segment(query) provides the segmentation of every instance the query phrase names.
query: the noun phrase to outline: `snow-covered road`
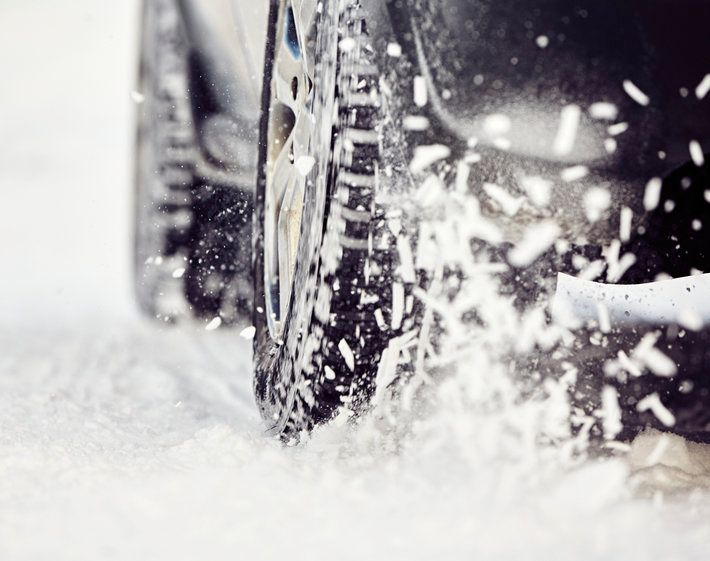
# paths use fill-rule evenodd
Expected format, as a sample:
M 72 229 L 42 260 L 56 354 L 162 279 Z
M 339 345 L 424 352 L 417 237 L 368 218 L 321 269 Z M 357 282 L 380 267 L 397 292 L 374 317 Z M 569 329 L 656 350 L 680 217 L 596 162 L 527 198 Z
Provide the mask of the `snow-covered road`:
M 655 560 L 710 559 L 710 497 L 703 488 L 672 494 L 651 493 L 653 497 L 633 491 L 626 462 L 616 459 L 561 470 L 526 454 L 505 459 L 478 453 L 487 449 L 468 428 L 470 416 L 444 411 L 416 435 L 404 440 L 367 428 L 327 427 L 305 446 L 286 448 L 265 437 L 251 397 L 250 345 L 234 334 L 170 329 L 140 320 L 134 310 L 129 289 L 130 157 L 136 2 L 5 0 L 0 5 L 0 64 L 4 79 L 0 91 L 0 272 L 0 560 L 376 559 Z M 701 469 L 693 484 L 706 481 Z

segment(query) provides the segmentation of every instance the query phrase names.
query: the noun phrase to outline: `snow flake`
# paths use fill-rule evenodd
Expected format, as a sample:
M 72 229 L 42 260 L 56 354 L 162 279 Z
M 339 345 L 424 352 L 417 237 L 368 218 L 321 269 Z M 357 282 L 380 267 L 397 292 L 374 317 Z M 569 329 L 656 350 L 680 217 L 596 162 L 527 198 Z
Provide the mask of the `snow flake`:
M 402 48 L 400 44 L 395 42 L 390 42 L 387 46 L 387 52 L 388 56 L 396 58 L 402 56 Z
M 659 177 L 654 177 L 646 185 L 644 193 L 643 202 L 645 210 L 650 211 L 654 210 L 659 205 L 662 185 L 662 181 Z
M 528 227 L 526 230 L 522 240 L 512 249 L 508 252 L 508 258 L 511 264 L 516 267 L 525 267 L 531 264 L 554 244 L 560 233 L 560 227 L 553 221 L 544 221 Z
M 448 146 L 441 144 L 432 144 L 434 145 L 415 146 L 413 159 L 410 164 L 410 171 L 413 173 L 419 173 L 438 161 L 446 158 L 450 155 L 451 151 Z
M 623 88 L 626 93 L 637 103 L 642 106 L 648 106 L 650 102 L 650 98 L 635 84 L 629 79 L 623 81 Z
M 579 106 L 571 104 L 564 107 L 561 112 L 559 127 L 555 138 L 553 142 L 553 151 L 556 155 L 561 156 L 567 155 L 572 151 L 578 130 L 581 114 L 581 110 Z
M 253 326 L 249 326 L 245 328 L 239 333 L 240 337 L 241 337 L 247 340 L 252 340 L 254 337 L 256 332 L 256 328 Z
M 572 182 L 580 179 L 586 176 L 589 172 L 588 167 L 583 165 L 576 165 L 564 169 L 560 172 L 560 176 L 564 182 Z
M 705 161 L 704 158 L 703 150 L 700 144 L 697 140 L 692 140 L 689 144 L 689 150 L 691 158 L 695 165 L 699 167 L 703 166 Z
M 695 90 L 695 94 L 698 100 L 702 100 L 707 94 L 710 90 L 710 73 L 706 74 L 698 85 Z
M 614 121 L 618 115 L 618 108 L 615 104 L 608 102 L 596 102 L 589 106 L 588 112 L 590 116 L 595 119 L 600 120 Z
M 428 96 L 426 82 L 424 76 L 415 76 L 413 81 L 414 95 L 414 102 L 418 107 L 422 107 L 426 105 L 428 100 Z
M 222 320 L 220 316 L 216 316 L 205 326 L 205 330 L 210 331 L 216 330 L 222 324 Z
M 354 371 L 355 367 L 355 360 L 354 353 L 347 342 L 343 337 L 338 344 L 338 348 L 346 364 L 350 371 Z
M 664 426 L 669 427 L 674 426 L 676 421 L 675 417 L 662 403 L 658 394 L 654 392 L 642 399 L 637 404 L 637 411 L 642 412 L 651 411 L 654 415 Z

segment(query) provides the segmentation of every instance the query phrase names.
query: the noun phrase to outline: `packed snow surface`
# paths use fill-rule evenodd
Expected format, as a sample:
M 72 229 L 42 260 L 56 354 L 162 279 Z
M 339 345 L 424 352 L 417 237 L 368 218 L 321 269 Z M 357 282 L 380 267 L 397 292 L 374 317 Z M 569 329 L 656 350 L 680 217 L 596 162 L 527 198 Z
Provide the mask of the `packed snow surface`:
M 236 332 L 175 329 L 141 320 L 135 313 L 128 288 L 129 260 L 131 112 L 137 13 L 136 2 L 5 0 L 0 7 L 0 63 L 6 79 L 0 94 L 0 159 L 2 262 L 0 301 L 0 560 L 362 559 L 661 560 L 707 559 L 710 551 L 710 456 L 704 447 L 658 434 L 643 434 L 626 456 L 586 462 L 560 461 L 557 452 L 531 450 L 526 435 L 510 436 L 503 427 L 525 427 L 525 414 L 538 415 L 538 410 L 516 409 L 517 421 L 494 410 L 487 415 L 467 410 L 456 376 L 440 387 L 437 407 L 402 436 L 371 418 L 358 427 L 336 422 L 297 447 L 286 447 L 265 434 L 251 397 L 250 342 Z M 459 373 L 485 364 L 485 359 L 459 367 Z

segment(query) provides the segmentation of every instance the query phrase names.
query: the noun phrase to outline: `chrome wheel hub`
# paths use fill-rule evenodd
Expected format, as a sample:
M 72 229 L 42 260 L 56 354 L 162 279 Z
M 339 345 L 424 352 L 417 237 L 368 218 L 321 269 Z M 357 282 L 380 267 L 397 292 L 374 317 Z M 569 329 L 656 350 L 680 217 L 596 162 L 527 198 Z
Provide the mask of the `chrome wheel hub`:
M 283 322 L 290 304 L 294 273 L 299 245 L 305 192 L 308 179 L 315 162 L 311 147 L 311 139 L 314 126 L 313 105 L 314 96 L 312 67 L 307 49 L 314 21 L 315 0 L 283 0 L 278 17 L 271 87 L 267 144 L 266 187 L 264 206 L 264 280 L 269 331 L 274 339 L 281 338 Z

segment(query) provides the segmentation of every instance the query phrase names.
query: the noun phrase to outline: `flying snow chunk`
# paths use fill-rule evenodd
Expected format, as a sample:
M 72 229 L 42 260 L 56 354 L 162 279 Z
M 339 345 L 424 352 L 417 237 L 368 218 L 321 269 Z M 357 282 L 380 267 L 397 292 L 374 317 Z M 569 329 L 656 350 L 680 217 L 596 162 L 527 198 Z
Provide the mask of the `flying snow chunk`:
M 419 173 L 438 161 L 446 158 L 450 155 L 451 151 L 449 147 L 441 144 L 436 144 L 432 145 L 419 146 L 414 149 L 414 156 L 410 164 L 410 171 L 413 173 Z
M 315 164 L 315 158 L 311 156 L 300 156 L 295 162 L 295 166 L 300 175 L 304 177 L 308 175 L 314 166 Z
M 583 165 L 576 165 L 564 169 L 560 172 L 560 176 L 563 181 L 567 182 L 571 182 L 576 181 L 586 176 L 589 172 L 588 167 Z
M 176 279 L 182 278 L 184 274 L 186 269 L 184 268 L 176 268 L 172 273 L 172 277 Z
M 394 42 L 390 42 L 387 46 L 387 52 L 388 56 L 393 57 L 400 57 L 402 54 L 402 48 L 400 44 Z
M 326 365 L 324 366 L 324 370 L 325 378 L 328 380 L 335 380 L 336 376 L 336 375 L 334 371 L 330 366 Z
M 549 44 L 549 39 L 546 35 L 541 35 L 536 38 L 536 42 L 537 46 L 543 49 L 547 47 Z
M 696 166 L 700 167 L 704 165 L 704 156 L 702 148 L 699 142 L 693 139 L 689 144 L 689 150 L 692 160 Z
M 355 39 L 351 37 L 346 37 L 339 42 L 339 47 L 341 51 L 346 52 L 350 52 L 355 46 Z
M 391 328 L 396 331 L 401 327 L 404 314 L 405 303 L 404 286 L 400 283 L 394 283 L 392 289 L 392 307 Z
M 239 335 L 243 338 L 247 340 L 251 340 L 255 337 L 256 330 L 255 326 L 248 326 L 241 331 Z
M 212 331 L 217 329 L 222 323 L 222 318 L 218 316 L 214 318 L 204 327 L 208 331 Z
M 639 401 L 637 405 L 637 411 L 641 412 L 650 411 L 665 427 L 671 427 L 675 425 L 675 416 L 664 406 L 659 397 L 658 393 L 652 393 Z
M 648 106 L 650 102 L 650 98 L 635 84 L 629 79 L 623 81 L 623 88 L 626 93 L 637 103 L 642 106 Z
M 590 116 L 595 119 L 600 120 L 614 121 L 618 115 L 618 109 L 615 104 L 608 102 L 595 102 L 589 107 L 588 111 Z
M 620 122 L 609 126 L 607 130 L 611 136 L 617 136 L 627 131 L 629 127 L 628 123 L 624 122 Z
M 631 231 L 633 216 L 633 211 L 628 207 L 624 206 L 621 210 L 620 215 L 620 241 L 625 242 L 629 242 L 631 235 Z
M 139 92 L 134 90 L 135 91 L 131 91 L 130 95 L 133 102 L 137 104 L 142 104 L 145 100 L 145 95 Z
M 524 267 L 531 264 L 554 244 L 560 233 L 560 228 L 554 221 L 544 221 L 527 228 L 522 240 L 512 249 L 508 252 L 508 257 L 510 264 L 516 267 Z
M 611 205 L 611 195 L 608 189 L 600 187 L 592 187 L 585 193 L 583 201 L 587 220 L 591 223 L 597 222 Z
M 341 339 L 338 344 L 338 348 L 346 364 L 350 371 L 354 371 L 355 365 L 355 360 L 353 352 L 345 339 Z
M 428 118 L 421 116 L 413 115 L 409 115 L 404 117 L 403 122 L 403 126 L 406 130 L 415 131 L 424 131 L 428 129 L 430 124 Z
M 491 137 L 498 137 L 507 133 L 510 131 L 512 124 L 510 119 L 507 115 L 501 114 L 493 114 L 485 117 L 483 124 L 484 131 Z
M 556 155 L 561 156 L 567 155 L 572 151 L 577 134 L 581 115 L 581 110 L 579 106 L 571 104 L 564 107 L 561 112 L 560 123 L 557 133 L 553 143 L 553 151 Z
M 678 321 L 681 326 L 692 331 L 700 331 L 704 324 L 702 317 L 695 310 L 691 309 L 684 309 L 679 312 L 678 317 Z
M 620 433 L 623 427 L 621 419 L 621 409 L 618 400 L 618 395 L 617 391 L 613 386 L 605 385 L 602 390 L 602 406 L 601 410 L 602 414 L 602 425 L 605 439 L 612 440 Z
M 695 90 L 695 94 L 698 100 L 702 100 L 707 95 L 710 90 L 710 73 L 706 74 L 698 85 Z
M 506 216 L 514 216 L 519 210 L 524 200 L 522 197 L 514 197 L 503 188 L 493 183 L 484 183 L 483 188 L 486 193 L 492 200 L 496 202 Z
M 414 96 L 414 100 L 415 104 L 419 107 L 423 107 L 427 104 L 428 98 L 426 83 L 424 76 L 415 76 L 413 82 Z
M 525 176 L 520 179 L 520 183 L 529 199 L 537 206 L 542 207 L 546 206 L 550 203 L 550 198 L 553 185 L 550 181 L 544 179 L 538 176 Z
M 659 205 L 662 185 L 662 180 L 656 176 L 648 182 L 645 188 L 643 202 L 645 210 L 650 211 L 654 210 Z

